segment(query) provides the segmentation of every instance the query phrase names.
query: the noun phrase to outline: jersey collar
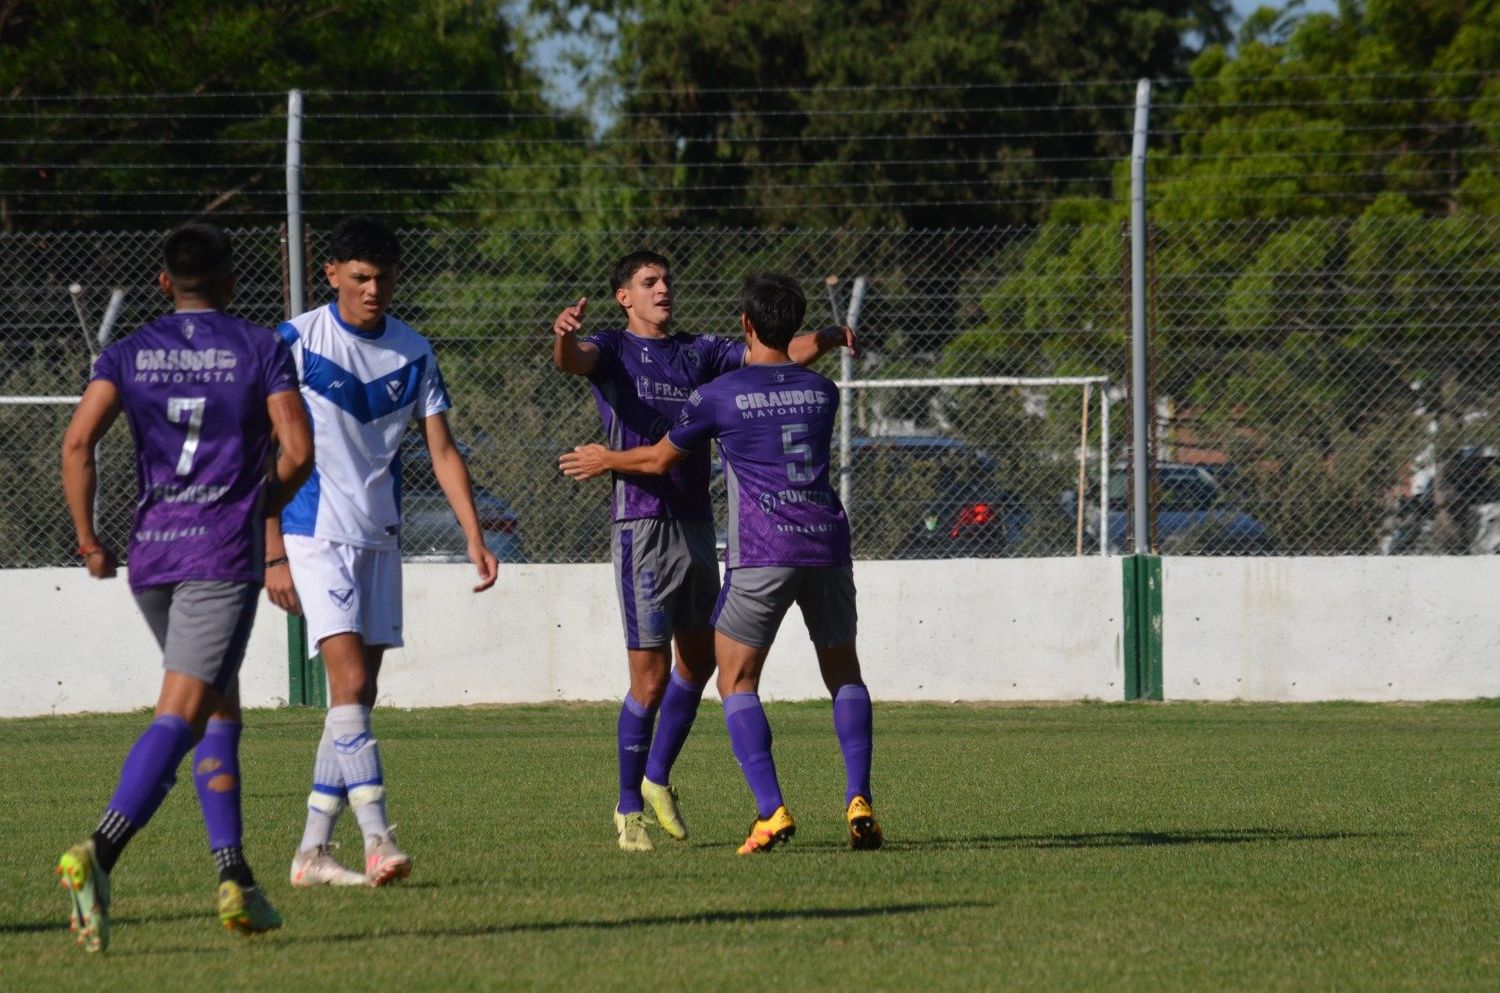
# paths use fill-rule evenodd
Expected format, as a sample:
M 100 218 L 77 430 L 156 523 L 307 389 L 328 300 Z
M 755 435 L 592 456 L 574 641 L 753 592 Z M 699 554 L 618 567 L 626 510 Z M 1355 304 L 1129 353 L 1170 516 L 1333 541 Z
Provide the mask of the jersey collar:
M 349 333 L 365 340 L 374 340 L 380 338 L 385 332 L 387 328 L 387 316 L 383 314 L 378 328 L 370 331 L 360 329 L 344 321 L 339 312 L 336 301 L 331 301 L 328 306 L 329 311 L 338 326 Z

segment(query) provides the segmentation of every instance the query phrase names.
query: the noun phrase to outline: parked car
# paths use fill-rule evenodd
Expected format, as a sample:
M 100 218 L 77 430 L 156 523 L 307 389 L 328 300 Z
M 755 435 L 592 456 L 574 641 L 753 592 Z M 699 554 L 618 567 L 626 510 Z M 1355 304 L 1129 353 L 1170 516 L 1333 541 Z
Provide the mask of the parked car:
M 997 485 L 998 465 L 991 456 L 960 439 L 927 436 L 856 437 L 851 444 L 851 478 L 849 512 L 855 538 L 855 555 L 866 558 L 928 559 L 974 557 L 997 557 L 1014 554 L 1030 515 L 1020 500 Z M 711 489 L 715 504 L 716 536 L 719 556 L 722 560 L 726 543 L 724 492 L 721 469 L 716 454 Z M 836 491 L 840 485 L 836 454 L 831 479 Z
M 1261 555 L 1274 553 L 1274 544 L 1268 528 L 1227 499 L 1223 480 L 1233 469 L 1185 463 L 1161 463 L 1156 466 L 1156 545 L 1161 551 L 1222 555 Z M 1129 471 L 1121 469 L 1110 474 L 1108 493 L 1109 549 L 1118 552 L 1126 551 L 1130 527 L 1129 493 L 1132 482 Z M 1085 505 L 1085 538 L 1097 550 L 1099 542 L 1098 491 L 1094 488 Z M 1063 513 L 1070 517 L 1076 514 L 1076 492 L 1066 491 L 1060 501 Z
M 419 437 L 409 434 L 402 444 L 398 458 L 401 467 L 400 496 L 402 524 L 400 545 L 403 559 L 410 561 L 467 562 L 467 540 L 434 475 L 430 455 Z M 473 495 L 480 526 L 483 530 L 486 545 L 501 563 L 518 563 L 524 561 L 518 515 L 507 503 L 477 481 L 473 486 Z M 459 445 L 466 459 L 470 458 L 469 448 Z

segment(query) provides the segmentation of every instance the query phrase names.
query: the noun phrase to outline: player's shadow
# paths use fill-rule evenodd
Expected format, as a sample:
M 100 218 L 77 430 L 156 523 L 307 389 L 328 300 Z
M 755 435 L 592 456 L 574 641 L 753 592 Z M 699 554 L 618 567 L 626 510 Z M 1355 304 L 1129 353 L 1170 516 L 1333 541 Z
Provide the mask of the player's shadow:
M 1376 837 L 1393 837 L 1391 832 L 1311 831 L 1277 828 L 1245 827 L 1168 830 L 1130 830 L 1080 833 L 991 835 L 975 835 L 887 840 L 886 850 L 1049 849 L 1074 849 L 1232 845 L 1301 842 L 1324 842 Z M 822 847 L 836 848 L 845 846 L 830 844 Z
M 179 911 L 175 912 L 156 914 L 110 915 L 111 925 L 152 924 L 181 921 L 196 921 L 204 919 L 205 914 L 201 911 Z M 15 922 L 0 922 L 0 935 L 11 934 L 29 934 L 56 931 L 66 933 L 68 929 L 67 919 L 60 915 L 43 921 Z
M 666 926 L 695 926 L 707 924 L 763 923 L 793 920 L 844 920 L 993 907 L 994 903 L 975 901 L 893 903 L 861 907 L 829 907 L 786 909 L 709 911 L 698 913 L 652 915 L 614 919 L 564 919 L 475 926 L 388 928 L 362 933 L 308 934 L 280 933 L 270 937 L 276 944 L 381 941 L 396 937 L 441 938 L 494 937 L 518 934 L 581 931 L 613 931 Z M 163 950 L 157 947 L 151 953 L 161 954 Z

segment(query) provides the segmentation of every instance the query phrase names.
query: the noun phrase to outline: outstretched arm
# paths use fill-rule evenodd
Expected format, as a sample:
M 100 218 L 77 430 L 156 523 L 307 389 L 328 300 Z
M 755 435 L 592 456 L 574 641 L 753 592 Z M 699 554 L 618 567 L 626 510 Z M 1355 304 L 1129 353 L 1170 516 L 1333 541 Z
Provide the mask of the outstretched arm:
M 65 434 L 62 449 L 62 479 L 65 497 L 77 536 L 78 548 L 90 575 L 96 578 L 112 578 L 115 574 L 117 561 L 114 552 L 100 541 L 94 526 L 97 473 L 95 458 L 95 448 L 122 409 L 117 386 L 105 379 L 97 379 L 88 384 Z
M 841 346 L 847 347 L 855 355 L 859 354 L 856 334 L 852 328 L 845 326 L 827 326 L 812 334 L 800 334 L 792 338 L 788 346 L 788 355 L 797 364 L 807 366 L 827 352 Z
M 471 480 L 464 458 L 454 443 L 444 414 L 438 413 L 421 419 L 420 424 L 432 461 L 434 474 L 467 539 L 467 555 L 478 571 L 481 581 L 472 588 L 479 593 L 494 585 L 498 572 L 498 561 L 485 545 L 473 498 Z
M 663 475 L 687 454 L 665 437 L 653 445 L 637 447 L 621 451 L 614 451 L 598 444 L 579 446 L 559 457 L 559 467 L 565 475 L 578 480 L 590 479 L 611 471 L 647 475 Z
M 553 361 L 556 367 L 565 372 L 586 376 L 592 370 L 598 359 L 598 349 L 594 344 L 577 341 L 576 332 L 581 328 L 583 315 L 588 302 L 586 297 L 581 297 L 576 304 L 563 310 L 554 321 Z

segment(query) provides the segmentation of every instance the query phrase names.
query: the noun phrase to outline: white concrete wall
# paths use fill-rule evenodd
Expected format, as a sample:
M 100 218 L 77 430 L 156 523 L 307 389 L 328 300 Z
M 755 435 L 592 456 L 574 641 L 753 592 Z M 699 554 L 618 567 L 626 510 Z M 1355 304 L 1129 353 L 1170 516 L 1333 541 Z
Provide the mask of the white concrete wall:
M 1167 699 L 1312 701 L 1317 700 L 1420 700 L 1500 696 L 1500 556 L 1481 557 L 1163 559 L 1163 661 L 1164 695 Z
M 1093 557 L 1080 559 L 857 563 L 855 572 L 861 618 L 859 644 L 865 677 L 877 699 L 945 700 L 1121 698 L 1121 595 L 1120 562 Z M 405 574 L 407 646 L 390 655 L 381 679 L 381 704 L 409 707 L 483 703 L 618 699 L 627 687 L 622 634 L 609 566 L 505 566 L 493 591 L 471 594 L 471 569 L 463 565 L 407 565 Z M 158 653 L 123 581 L 91 581 L 81 569 L 0 571 L 0 716 L 128 710 L 153 703 L 159 683 Z M 242 675 L 242 694 L 249 707 L 285 703 L 288 683 L 284 615 L 263 602 Z M 761 692 L 771 699 L 806 699 L 826 695 L 799 616 L 792 611 L 768 662 Z

